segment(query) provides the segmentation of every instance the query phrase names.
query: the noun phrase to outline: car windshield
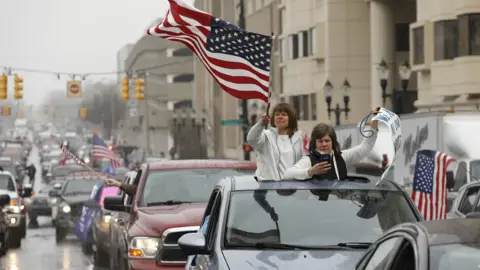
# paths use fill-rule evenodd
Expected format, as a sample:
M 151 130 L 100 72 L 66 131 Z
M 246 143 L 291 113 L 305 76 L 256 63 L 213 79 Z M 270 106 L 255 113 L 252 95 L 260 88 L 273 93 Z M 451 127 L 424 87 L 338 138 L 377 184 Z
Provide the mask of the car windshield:
M 260 243 L 274 243 L 309 247 L 336 246 L 342 243 L 366 243 L 363 248 L 368 248 L 368 244 L 373 242 L 380 237 L 386 230 L 400 223 L 418 221 L 413 209 L 402 192 L 398 191 L 337 189 L 333 190 L 275 190 L 235 191 L 231 192 L 227 223 L 225 231 L 225 245 L 229 247 L 250 247 Z
M 162 204 L 168 201 L 191 202 L 204 202 L 208 201 L 212 189 L 217 182 L 221 179 L 228 176 L 235 176 L 247 174 L 254 174 L 253 170 L 245 169 L 241 170 L 225 168 L 211 168 L 207 169 L 184 169 L 172 170 L 150 171 L 143 189 L 142 196 L 138 206 L 145 206 Z
M 65 183 L 65 187 L 63 191 L 63 195 L 77 195 L 84 194 L 88 195 L 91 194 L 93 187 L 100 182 L 100 180 L 80 179 L 75 179 L 77 180 L 72 180 Z
M 4 167 L 11 166 L 12 164 L 12 159 L 8 158 L 10 159 L 0 159 L 0 167 Z
M 454 244 L 442 245 L 434 246 L 430 248 L 430 268 L 428 269 L 435 270 L 463 269 L 478 269 L 480 264 L 480 243 L 474 243 L 470 244 Z
M 10 175 L 2 174 L 0 174 L 0 190 L 16 191 L 15 190 L 15 185 L 14 181 Z
M 67 176 L 69 174 L 75 172 L 86 171 L 86 169 L 81 166 L 69 166 L 67 167 L 56 167 L 53 171 L 52 176 L 55 177 Z

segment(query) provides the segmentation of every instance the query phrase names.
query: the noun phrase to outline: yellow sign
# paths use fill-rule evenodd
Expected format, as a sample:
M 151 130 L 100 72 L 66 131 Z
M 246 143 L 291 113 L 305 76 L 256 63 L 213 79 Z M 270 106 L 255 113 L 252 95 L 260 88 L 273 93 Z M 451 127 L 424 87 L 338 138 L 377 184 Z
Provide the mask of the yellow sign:
M 81 98 L 82 96 L 82 81 L 74 80 L 67 82 L 67 98 Z

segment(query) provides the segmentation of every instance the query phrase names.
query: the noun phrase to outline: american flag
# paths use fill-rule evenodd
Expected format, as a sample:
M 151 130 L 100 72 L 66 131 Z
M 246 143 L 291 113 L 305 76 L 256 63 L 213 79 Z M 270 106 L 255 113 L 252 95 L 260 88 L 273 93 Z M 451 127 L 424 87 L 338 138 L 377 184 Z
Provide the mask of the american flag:
M 417 155 L 414 175 L 413 186 L 412 199 L 422 214 L 425 220 L 440 220 L 446 218 L 446 200 L 447 196 L 446 183 L 446 170 L 449 164 L 455 161 L 455 159 L 442 152 L 431 150 L 418 150 Z
M 92 152 L 92 156 L 95 158 L 104 159 L 109 159 L 111 164 L 112 169 L 113 168 L 117 168 L 122 166 L 122 162 L 121 161 L 116 155 L 113 151 L 111 151 L 102 139 L 96 135 L 95 136 L 94 134 L 93 139 L 94 148 Z
M 65 165 L 67 160 L 72 159 L 78 164 L 83 166 L 88 167 L 83 162 L 69 151 L 67 146 L 62 143 L 60 146 L 61 151 L 62 149 L 63 155 L 62 160 L 59 161 L 60 166 L 61 165 Z
M 161 23 L 147 30 L 147 34 L 182 43 L 198 56 L 208 71 L 224 91 L 239 99 L 260 99 L 268 103 L 269 96 L 270 60 L 273 37 L 245 31 L 237 26 L 199 10 L 181 0 L 169 0 L 170 8 L 166 16 Z

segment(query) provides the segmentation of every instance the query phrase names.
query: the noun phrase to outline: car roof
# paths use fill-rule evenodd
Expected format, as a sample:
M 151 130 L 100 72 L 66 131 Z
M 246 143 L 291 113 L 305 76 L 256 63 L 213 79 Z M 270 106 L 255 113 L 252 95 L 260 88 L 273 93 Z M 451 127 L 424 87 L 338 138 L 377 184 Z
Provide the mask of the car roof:
M 403 226 L 414 226 L 418 227 L 426 233 L 428 238 L 428 242 L 430 246 L 439 245 L 445 245 L 447 244 L 480 242 L 480 219 L 473 219 L 447 219 L 443 220 L 427 221 L 416 223 L 408 223 Z
M 149 170 L 159 170 L 182 169 L 209 168 L 220 168 L 243 169 L 249 169 L 256 170 L 256 162 L 249 161 L 231 160 L 220 160 L 210 159 L 208 160 L 168 160 L 149 163 Z
M 381 179 L 379 177 L 353 174 L 349 174 L 348 180 L 341 181 L 315 180 L 299 181 L 301 180 L 290 180 L 276 181 L 270 180 L 256 181 L 254 175 L 234 176 L 223 180 L 219 183 L 222 185 L 222 181 L 229 181 L 229 183 L 223 183 L 226 184 L 231 184 L 231 190 L 235 191 L 246 190 L 277 189 L 350 189 L 373 190 L 382 190 L 399 191 L 400 189 L 396 184 L 388 180 L 382 180 L 377 186 L 377 182 Z

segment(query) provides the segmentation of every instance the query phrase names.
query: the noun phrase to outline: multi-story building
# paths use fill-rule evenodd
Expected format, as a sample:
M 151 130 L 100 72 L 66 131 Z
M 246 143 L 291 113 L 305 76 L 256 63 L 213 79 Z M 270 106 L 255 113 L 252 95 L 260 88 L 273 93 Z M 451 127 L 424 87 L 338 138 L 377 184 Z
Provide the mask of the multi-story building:
M 450 109 L 459 110 L 478 110 L 480 102 L 480 77 L 478 73 L 480 69 L 480 1 L 476 0 L 440 0 L 434 1 L 416 0 L 417 12 L 416 21 L 410 25 L 411 43 L 412 49 L 410 57 L 418 77 L 418 99 L 415 104 L 421 111 Z
M 167 154 L 172 146 L 171 131 L 171 112 L 170 103 L 192 99 L 192 94 L 194 89 L 193 80 L 193 62 L 192 53 L 180 43 L 168 41 L 159 37 L 144 35 L 132 47 L 124 64 L 125 70 L 130 71 L 127 75 L 131 77 L 132 93 L 135 86 L 135 80 L 137 76 L 145 80 L 145 100 L 135 100 L 132 94 L 128 102 L 131 109 L 129 115 L 124 123 L 124 130 L 130 130 L 130 134 L 126 136 L 127 142 L 141 146 L 154 152 Z M 162 19 L 158 19 L 150 25 L 157 25 Z

